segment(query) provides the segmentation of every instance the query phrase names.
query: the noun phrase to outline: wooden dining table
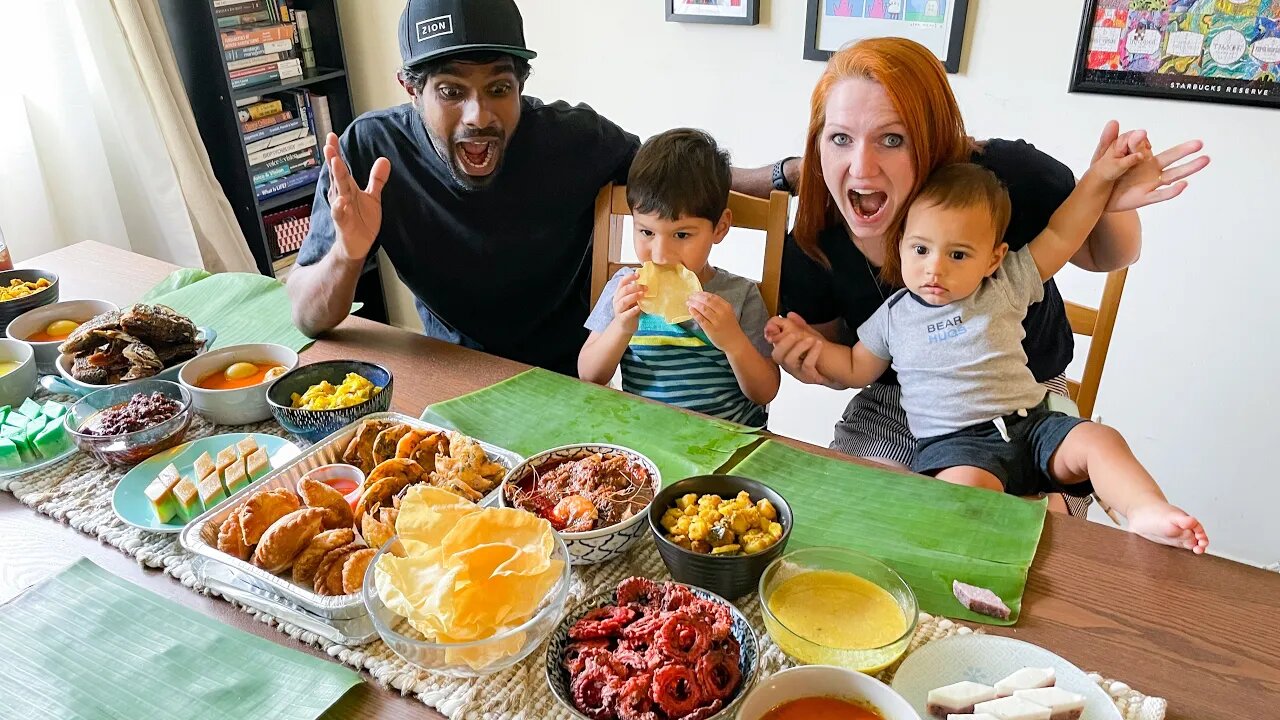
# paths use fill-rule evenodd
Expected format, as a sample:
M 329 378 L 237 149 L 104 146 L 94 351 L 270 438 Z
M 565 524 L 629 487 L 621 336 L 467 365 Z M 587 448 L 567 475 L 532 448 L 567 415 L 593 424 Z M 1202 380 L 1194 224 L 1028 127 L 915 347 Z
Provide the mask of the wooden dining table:
M 987 632 L 1018 638 L 1047 648 L 1080 667 L 1125 682 L 1140 692 L 1169 699 L 1169 720 L 1250 719 L 1280 718 L 1280 575 L 1218 557 L 1201 556 L 1157 545 L 1112 527 L 1050 513 L 1029 578 L 1018 624 L 1010 628 L 988 627 Z M 10 493 L 0 493 L 0 603 L 84 556 L 137 585 L 225 623 L 278 644 L 328 659 L 322 651 L 294 640 L 223 601 L 194 592 L 159 571 L 146 568 L 114 548 L 20 504 Z M 397 375 L 393 409 L 416 416 L 425 406 L 475 391 L 527 369 L 525 365 L 352 316 L 301 354 L 304 362 L 352 357 L 384 364 Z M 177 268 L 173 265 L 99 243 L 81 242 L 18 264 L 58 273 L 62 299 L 96 298 L 126 306 Z M 413 698 L 379 687 L 366 673 L 362 682 L 326 713 L 325 718 L 438 718 L 442 716 Z M 783 438 L 784 442 L 811 452 L 844 458 L 822 448 Z

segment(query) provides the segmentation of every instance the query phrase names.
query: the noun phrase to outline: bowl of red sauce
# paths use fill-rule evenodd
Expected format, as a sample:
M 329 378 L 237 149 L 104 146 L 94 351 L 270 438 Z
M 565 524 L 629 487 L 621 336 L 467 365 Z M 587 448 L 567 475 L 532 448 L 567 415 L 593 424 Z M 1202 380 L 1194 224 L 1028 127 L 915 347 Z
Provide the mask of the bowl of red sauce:
M 805 665 L 784 670 L 758 682 L 745 698 L 736 716 L 736 720 L 921 720 L 911 704 L 889 686 L 870 676 L 854 670 L 828 665 Z
M 334 463 L 318 467 L 306 473 L 299 481 L 299 486 L 304 481 L 309 479 L 329 486 L 343 495 L 345 500 L 354 510 L 359 501 L 365 474 L 357 467 L 348 464 Z
M 178 377 L 179 383 L 191 393 L 196 411 L 211 422 L 221 425 L 241 425 L 264 421 L 271 417 L 271 410 L 266 397 L 268 388 L 273 380 L 296 367 L 299 361 L 297 353 L 282 345 L 267 343 L 233 345 L 208 352 L 189 361 L 182 367 Z

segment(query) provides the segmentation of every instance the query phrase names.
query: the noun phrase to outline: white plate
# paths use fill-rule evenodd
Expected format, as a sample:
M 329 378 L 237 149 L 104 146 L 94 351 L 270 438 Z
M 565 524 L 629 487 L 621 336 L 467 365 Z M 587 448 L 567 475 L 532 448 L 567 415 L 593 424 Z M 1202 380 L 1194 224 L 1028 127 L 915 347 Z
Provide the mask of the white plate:
M 930 718 L 926 701 L 929 690 L 966 680 L 992 685 L 1023 667 L 1051 667 L 1055 670 L 1057 687 L 1086 697 L 1086 707 L 1080 720 L 1123 720 L 1118 708 L 1102 688 L 1077 667 L 1055 654 L 1036 645 L 1004 637 L 974 634 L 950 637 L 929 643 L 907 657 L 896 673 L 892 687 L 910 703 L 923 718 Z
M 110 384 L 96 385 L 82 382 L 76 379 L 71 372 L 74 357 L 69 354 L 60 354 L 57 359 L 56 366 L 60 381 L 65 385 L 70 387 L 73 394 L 83 395 L 101 389 L 114 386 Z M 203 327 L 197 327 L 196 341 L 200 346 L 195 357 L 202 355 L 209 351 L 217 337 L 216 331 L 211 328 Z M 151 376 L 145 379 L 157 379 L 171 381 L 177 383 L 180 370 L 191 358 L 167 367 L 155 375 Z M 61 390 L 47 387 L 53 393 Z

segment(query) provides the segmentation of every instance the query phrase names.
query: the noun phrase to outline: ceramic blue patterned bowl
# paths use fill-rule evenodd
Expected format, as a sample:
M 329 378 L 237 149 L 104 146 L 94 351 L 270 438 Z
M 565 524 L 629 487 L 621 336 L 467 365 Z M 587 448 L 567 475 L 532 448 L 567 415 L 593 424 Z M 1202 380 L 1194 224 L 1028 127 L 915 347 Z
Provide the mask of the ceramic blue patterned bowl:
M 325 361 L 299 366 L 275 380 L 267 390 L 267 402 L 276 421 L 289 432 L 310 443 L 314 443 L 368 414 L 387 411 L 390 406 L 393 388 L 392 372 L 382 366 L 365 361 Z M 339 386 L 348 373 L 358 374 L 383 389 L 370 399 L 350 407 L 326 410 L 307 410 L 292 407 L 292 394 L 304 394 L 308 388 L 323 381 Z
M 499 494 L 499 502 L 502 507 L 518 507 L 508 496 L 519 481 L 535 469 L 584 458 L 594 454 L 626 456 L 634 466 L 642 468 L 647 472 L 651 486 L 647 501 L 633 508 L 633 514 L 620 522 L 583 532 L 557 532 L 568 548 L 572 565 L 588 565 L 606 562 L 620 557 L 643 536 L 648 533 L 647 517 L 649 505 L 661 486 L 661 475 L 656 465 L 647 457 L 626 447 L 601 443 L 584 443 L 563 446 L 540 452 L 530 457 L 507 473 Z
M 590 720 L 589 716 L 582 713 L 574 705 L 569 675 L 562 662 L 565 649 L 572 641 L 568 637 L 569 629 L 588 612 L 604 606 L 616 603 L 616 591 L 608 591 L 586 599 L 571 609 L 559 626 L 550 636 L 544 663 L 546 676 L 553 695 L 572 717 L 584 720 Z M 698 587 L 685 585 L 692 593 L 701 598 L 722 604 L 729 608 L 732 616 L 732 635 L 740 647 L 739 663 L 740 681 L 737 689 L 714 715 L 709 716 L 706 720 L 726 720 L 732 718 L 751 688 L 756 678 L 759 662 L 759 648 L 756 636 L 745 616 L 732 604 L 715 594 Z

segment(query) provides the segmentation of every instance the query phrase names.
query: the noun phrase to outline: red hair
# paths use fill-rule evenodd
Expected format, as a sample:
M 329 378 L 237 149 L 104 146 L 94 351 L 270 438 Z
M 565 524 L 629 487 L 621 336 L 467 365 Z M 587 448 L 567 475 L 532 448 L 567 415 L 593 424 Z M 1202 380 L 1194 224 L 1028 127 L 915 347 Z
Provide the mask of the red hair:
M 913 152 L 915 179 L 906 202 L 900 206 L 885 237 L 886 259 L 880 275 L 888 282 L 900 285 L 900 263 L 897 252 L 898 238 L 908 207 L 932 172 L 943 165 L 967 160 L 974 147 L 965 130 L 961 114 L 942 65 L 930 50 L 915 41 L 892 37 L 865 39 L 842 49 L 831 57 L 812 94 L 810 119 L 799 186 L 799 202 L 793 234 L 798 245 L 811 257 L 829 267 L 829 262 L 819 246 L 819 233 L 841 221 L 839 211 L 824 182 L 820 158 L 822 133 L 826 120 L 827 98 L 836 84 L 850 78 L 869 79 L 881 85 L 906 129 L 909 146 Z

